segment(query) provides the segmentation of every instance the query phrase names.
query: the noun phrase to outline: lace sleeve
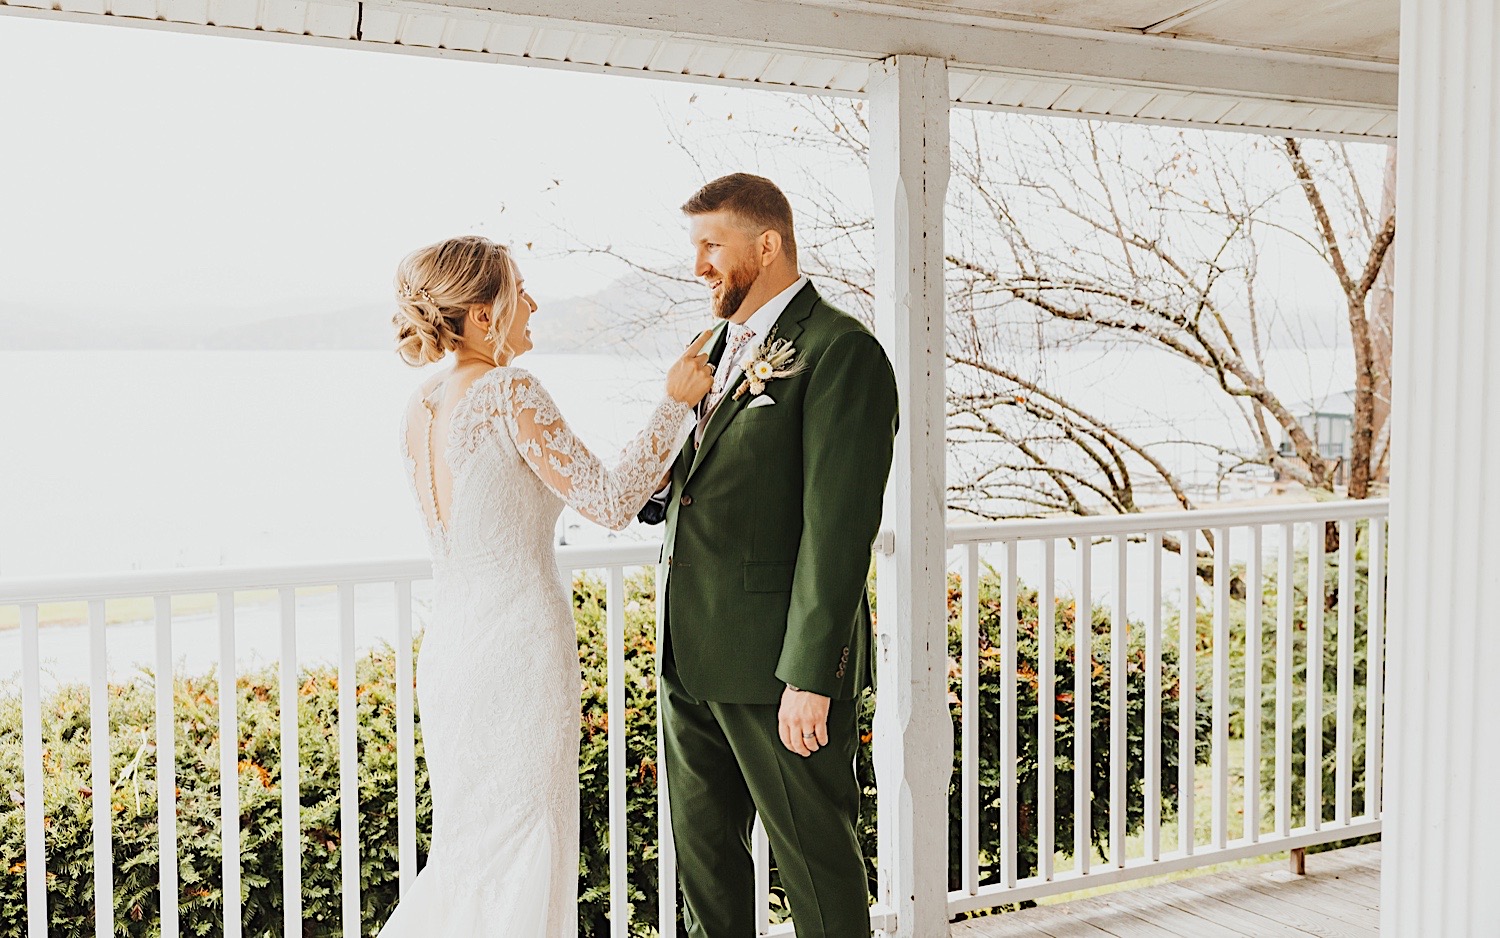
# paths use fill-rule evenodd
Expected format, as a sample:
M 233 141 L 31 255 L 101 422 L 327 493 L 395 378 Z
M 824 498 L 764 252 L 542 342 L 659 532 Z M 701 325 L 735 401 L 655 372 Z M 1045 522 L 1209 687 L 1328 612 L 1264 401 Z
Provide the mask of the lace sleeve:
M 626 527 L 654 492 L 676 454 L 685 432 L 684 421 L 693 413 L 690 406 L 671 399 L 663 400 L 652 413 L 645 429 L 626 446 L 616 466 L 609 468 L 581 442 L 564 420 L 551 396 L 528 372 L 517 370 L 506 375 L 500 385 L 497 405 L 508 432 L 521 455 L 545 485 L 586 518 L 616 531 Z

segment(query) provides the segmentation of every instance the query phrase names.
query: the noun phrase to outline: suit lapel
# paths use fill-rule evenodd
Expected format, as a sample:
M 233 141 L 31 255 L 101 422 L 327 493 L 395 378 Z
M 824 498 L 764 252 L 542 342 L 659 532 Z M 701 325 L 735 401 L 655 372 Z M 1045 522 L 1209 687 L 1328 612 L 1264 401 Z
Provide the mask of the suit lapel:
M 709 451 L 727 426 L 748 404 L 753 395 L 747 393 L 735 399 L 733 394 L 743 380 L 742 374 L 726 392 L 725 396 L 709 419 L 688 476 L 696 472 Z M 792 298 L 773 331 L 776 339 L 792 341 L 794 347 L 805 327 L 805 323 L 820 298 L 810 282 Z

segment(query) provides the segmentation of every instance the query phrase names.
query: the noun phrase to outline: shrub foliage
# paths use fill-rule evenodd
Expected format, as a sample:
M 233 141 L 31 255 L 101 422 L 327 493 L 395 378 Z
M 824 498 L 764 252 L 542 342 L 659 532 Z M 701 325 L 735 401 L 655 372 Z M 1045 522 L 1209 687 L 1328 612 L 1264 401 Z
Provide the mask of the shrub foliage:
M 115 934 L 145 937 L 159 930 L 154 680 L 145 673 L 139 679 L 109 686 Z M 56 934 L 85 934 L 94 927 L 88 688 L 65 685 L 43 702 L 44 798 L 49 916 Z M 211 675 L 174 677 L 179 905 L 182 933 L 205 936 L 222 930 L 218 708 L 219 680 Z M 280 934 L 283 916 L 279 681 L 273 666 L 237 678 L 242 915 L 246 935 Z M 310 666 L 300 673 L 296 708 L 301 769 L 303 935 L 340 935 L 341 900 L 337 672 Z M 384 646 L 357 661 L 361 931 L 374 934 L 398 900 L 395 653 Z M 629 892 L 639 935 L 652 935 L 658 882 L 653 578 L 641 574 L 628 582 L 625 638 Z M 585 576 L 576 582 L 575 609 L 583 676 L 580 763 L 581 802 L 580 935 L 608 934 L 609 878 L 605 591 L 602 581 Z M 999 581 L 988 575 L 981 584 L 979 612 L 981 877 L 997 880 L 1002 800 L 998 725 L 1005 682 L 1000 665 L 1000 637 L 1004 627 Z M 1037 713 L 1039 618 L 1037 592 L 1023 588 L 1017 596 L 1017 836 L 1020 876 L 1036 870 L 1038 758 Z M 0 874 L 0 934 L 22 934 L 26 918 L 21 724 L 18 694 L 0 697 L 0 780 L 9 808 L 0 815 L 0 854 L 9 859 Z M 1063 852 L 1073 844 L 1074 603 L 1060 598 L 1050 618 L 1056 637 L 1054 841 Z M 1094 610 L 1089 674 L 1094 701 L 1089 774 L 1093 800 L 1091 841 L 1099 848 L 1108 836 L 1110 729 L 1110 620 L 1104 609 Z M 1136 830 L 1143 820 L 1145 658 L 1140 625 L 1130 624 L 1127 654 L 1128 822 Z M 1171 818 L 1175 800 L 1178 679 L 1171 642 L 1163 641 L 1162 818 Z M 875 779 L 869 752 L 874 701 L 867 696 L 859 718 L 863 743 L 856 768 L 864 790 L 859 832 L 875 888 Z M 949 590 L 950 701 L 955 723 L 955 768 L 959 767 L 959 595 L 955 579 Z M 417 852 L 423 860 L 429 845 L 431 803 L 417 727 Z M 961 774 L 955 771 L 950 789 L 951 886 L 959 886 Z M 773 874 L 773 907 L 784 910 L 784 896 Z

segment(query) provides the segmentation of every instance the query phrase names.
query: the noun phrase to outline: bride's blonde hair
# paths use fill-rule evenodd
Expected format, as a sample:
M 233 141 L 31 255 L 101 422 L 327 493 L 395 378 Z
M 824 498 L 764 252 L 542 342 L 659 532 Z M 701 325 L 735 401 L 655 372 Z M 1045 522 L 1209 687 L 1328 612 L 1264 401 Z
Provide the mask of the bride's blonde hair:
M 469 235 L 449 239 L 414 251 L 401 261 L 396 276 L 397 311 L 392 319 L 397 335 L 396 351 L 407 364 L 417 367 L 439 361 L 446 353 L 460 346 L 470 306 L 478 304 L 492 305 L 490 325 L 484 337 L 500 359 L 510 353 L 504 342 L 519 304 L 517 271 L 507 248 L 478 235 Z

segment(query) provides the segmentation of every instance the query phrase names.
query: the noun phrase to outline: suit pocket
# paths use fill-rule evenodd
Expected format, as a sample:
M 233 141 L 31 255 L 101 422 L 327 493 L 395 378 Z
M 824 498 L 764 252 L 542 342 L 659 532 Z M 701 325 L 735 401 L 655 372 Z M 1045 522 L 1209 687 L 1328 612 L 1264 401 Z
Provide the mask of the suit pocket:
M 746 592 L 759 593 L 791 592 L 794 577 L 795 563 L 785 562 L 748 562 L 744 568 L 744 588 Z

